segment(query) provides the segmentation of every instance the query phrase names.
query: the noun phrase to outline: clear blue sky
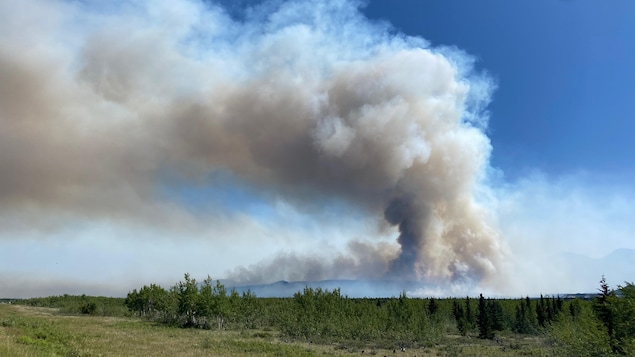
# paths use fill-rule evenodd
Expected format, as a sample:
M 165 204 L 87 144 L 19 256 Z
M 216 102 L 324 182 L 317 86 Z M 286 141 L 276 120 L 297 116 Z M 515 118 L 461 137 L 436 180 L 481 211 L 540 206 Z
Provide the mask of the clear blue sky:
M 581 0 L 528 0 L 516 1 L 494 0 L 471 1 L 453 0 L 397 1 L 371 0 L 363 12 L 370 18 L 389 21 L 397 31 L 425 38 L 434 46 L 440 45 L 455 46 L 478 58 L 477 68 L 486 71 L 497 81 L 498 87 L 490 107 L 491 112 L 489 133 L 494 149 L 491 163 L 505 172 L 506 177 L 512 179 L 537 169 L 549 175 L 563 175 L 583 171 L 604 176 L 631 176 L 635 171 L 635 141 L 632 136 L 635 126 L 635 2 L 626 0 L 603 1 Z

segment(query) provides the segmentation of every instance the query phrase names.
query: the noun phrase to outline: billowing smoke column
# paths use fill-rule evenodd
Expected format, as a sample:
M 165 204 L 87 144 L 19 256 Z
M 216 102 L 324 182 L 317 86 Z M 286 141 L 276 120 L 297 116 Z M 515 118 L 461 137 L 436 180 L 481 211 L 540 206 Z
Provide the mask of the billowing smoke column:
M 114 5 L 89 5 L 77 2 L 28 0 L 0 4 L 0 213 L 5 220 L 17 210 L 28 216 L 31 225 L 49 226 L 54 216 L 101 216 L 144 224 L 184 224 L 159 189 L 168 175 L 196 183 L 214 171 L 226 170 L 261 191 L 280 195 L 300 209 L 314 205 L 317 198 L 336 197 L 399 229 L 398 248 L 392 253 L 379 246 L 357 249 L 354 257 L 339 256 L 328 271 L 336 270 L 340 263 L 363 278 L 365 267 L 372 266 L 372 277 L 439 280 L 481 280 L 496 272 L 501 259 L 501 243 L 495 230 L 488 225 L 488 212 L 477 203 L 475 195 L 489 160 L 490 145 L 484 131 L 491 86 L 487 78 L 472 73 L 470 57 L 456 49 L 430 48 L 424 40 L 393 33 L 387 25 L 371 23 L 360 14 L 357 1 L 294 1 L 259 4 L 243 13 L 244 20 L 235 20 L 215 3 L 183 0 L 118 2 Z M 286 260 L 282 257 L 266 266 L 271 269 Z M 236 276 L 252 274 L 243 268 Z

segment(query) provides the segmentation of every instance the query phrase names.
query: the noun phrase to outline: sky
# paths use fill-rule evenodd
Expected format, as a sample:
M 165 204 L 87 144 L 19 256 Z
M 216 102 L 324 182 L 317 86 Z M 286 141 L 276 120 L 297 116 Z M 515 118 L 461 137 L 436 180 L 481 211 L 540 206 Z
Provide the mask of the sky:
M 424 37 L 434 45 L 456 46 L 477 58 L 477 68 L 489 73 L 496 80 L 497 90 L 489 107 L 491 115 L 488 133 L 493 145 L 492 165 L 501 168 L 510 179 L 516 179 L 533 170 L 540 170 L 549 175 L 560 176 L 582 171 L 609 176 L 632 176 L 635 162 L 631 154 L 635 148 L 630 136 L 633 129 L 632 121 L 635 73 L 630 64 L 635 60 L 634 21 L 635 5 L 628 1 L 614 1 L 605 5 L 594 1 L 523 1 L 511 2 L 492 0 L 474 2 L 434 1 L 401 1 L 397 7 L 385 1 L 371 1 L 364 11 L 369 17 L 389 21 L 402 32 Z
M 509 296 L 594 290 L 603 273 L 613 285 L 634 280 L 627 269 L 611 266 L 574 272 L 574 260 L 602 258 L 620 249 L 635 249 L 635 168 L 633 130 L 635 4 L 625 0 L 610 1 L 381 1 L 122 1 L 106 5 L 92 2 L 27 0 L 0 4 L 0 296 L 22 297 L 69 293 L 120 296 L 146 283 L 174 284 L 186 271 L 201 280 L 208 275 L 248 283 L 265 283 L 279 280 L 400 279 L 422 282 L 413 295 L 490 294 Z

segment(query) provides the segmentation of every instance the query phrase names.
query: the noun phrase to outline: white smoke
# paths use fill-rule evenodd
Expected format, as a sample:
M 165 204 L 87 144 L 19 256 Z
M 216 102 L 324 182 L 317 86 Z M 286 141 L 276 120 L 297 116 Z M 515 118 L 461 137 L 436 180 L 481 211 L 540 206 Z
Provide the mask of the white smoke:
M 63 1 L 30 0 L 0 4 L 0 171 L 0 218 L 5 230 L 24 231 L 23 222 L 29 222 L 28 229 L 49 232 L 95 221 L 154 228 L 179 234 L 198 235 L 219 221 L 202 217 L 185 204 L 164 193 L 163 187 L 177 184 L 205 185 L 213 172 L 228 172 L 264 197 L 289 203 L 301 213 L 329 210 L 328 200 L 342 201 L 366 217 L 373 217 L 378 237 L 386 235 L 386 226 L 398 227 L 400 237 L 387 249 L 385 240 L 351 238 L 345 249 L 320 260 L 303 259 L 305 252 L 292 252 L 248 269 L 236 268 L 234 277 L 250 281 L 264 279 L 253 270 L 267 269 L 269 279 L 312 277 L 336 278 L 343 275 L 361 278 L 385 277 L 440 282 L 485 281 L 501 275 L 506 247 L 495 227 L 494 216 L 476 198 L 489 164 L 490 142 L 484 132 L 487 124 L 487 107 L 493 87 L 487 76 L 473 72 L 471 56 L 454 49 L 429 47 L 425 40 L 396 33 L 385 24 L 371 23 L 359 11 L 360 2 L 341 0 L 274 2 L 252 8 L 243 20 L 232 19 L 222 7 L 196 0 L 134 1 L 98 5 Z M 306 274 L 288 273 L 290 265 L 314 265 Z

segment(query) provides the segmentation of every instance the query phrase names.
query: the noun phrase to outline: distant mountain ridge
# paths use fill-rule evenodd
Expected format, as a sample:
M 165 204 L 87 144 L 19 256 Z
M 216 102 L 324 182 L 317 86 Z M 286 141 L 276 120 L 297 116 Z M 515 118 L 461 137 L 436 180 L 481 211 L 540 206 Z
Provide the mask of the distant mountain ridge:
M 259 297 L 291 297 L 297 292 L 301 292 L 307 287 L 315 289 L 319 288 L 331 291 L 339 288 L 341 294 L 352 298 L 375 297 L 397 297 L 404 291 L 412 291 L 426 286 L 424 282 L 414 281 L 384 280 L 325 280 L 321 281 L 296 281 L 292 282 L 284 281 L 279 281 L 267 284 L 256 284 L 244 285 L 236 284 L 230 281 L 223 282 L 228 289 L 234 289 L 241 294 L 249 290 Z
M 601 277 L 605 276 L 609 284 L 613 289 L 627 281 L 631 282 L 635 281 L 635 250 L 623 248 L 624 249 L 618 249 L 601 258 L 591 258 L 583 255 L 572 253 L 560 253 L 561 264 L 564 268 L 568 269 L 568 273 L 575 277 L 587 280 L 591 280 L 590 283 L 593 287 L 597 287 L 595 283 L 599 282 Z
M 234 289 L 241 294 L 249 290 L 259 297 L 291 297 L 297 292 L 302 292 L 306 287 L 326 289 L 331 291 L 339 288 L 342 295 L 354 298 L 398 297 L 402 292 L 424 291 L 428 288 L 433 291 L 434 286 L 421 281 L 381 280 L 356 280 L 335 279 L 319 281 L 279 281 L 271 283 L 255 284 L 240 284 L 230 280 L 220 280 L 229 289 Z M 600 279 L 604 274 L 612 289 L 626 281 L 630 282 L 635 281 L 635 249 L 618 249 L 602 258 L 591 258 L 583 255 L 572 253 L 561 253 L 556 256 L 558 269 L 565 270 L 566 275 L 570 276 L 576 288 L 564 288 L 566 293 L 559 292 L 561 296 L 568 296 L 572 298 L 576 296 L 589 298 L 595 295 Z

